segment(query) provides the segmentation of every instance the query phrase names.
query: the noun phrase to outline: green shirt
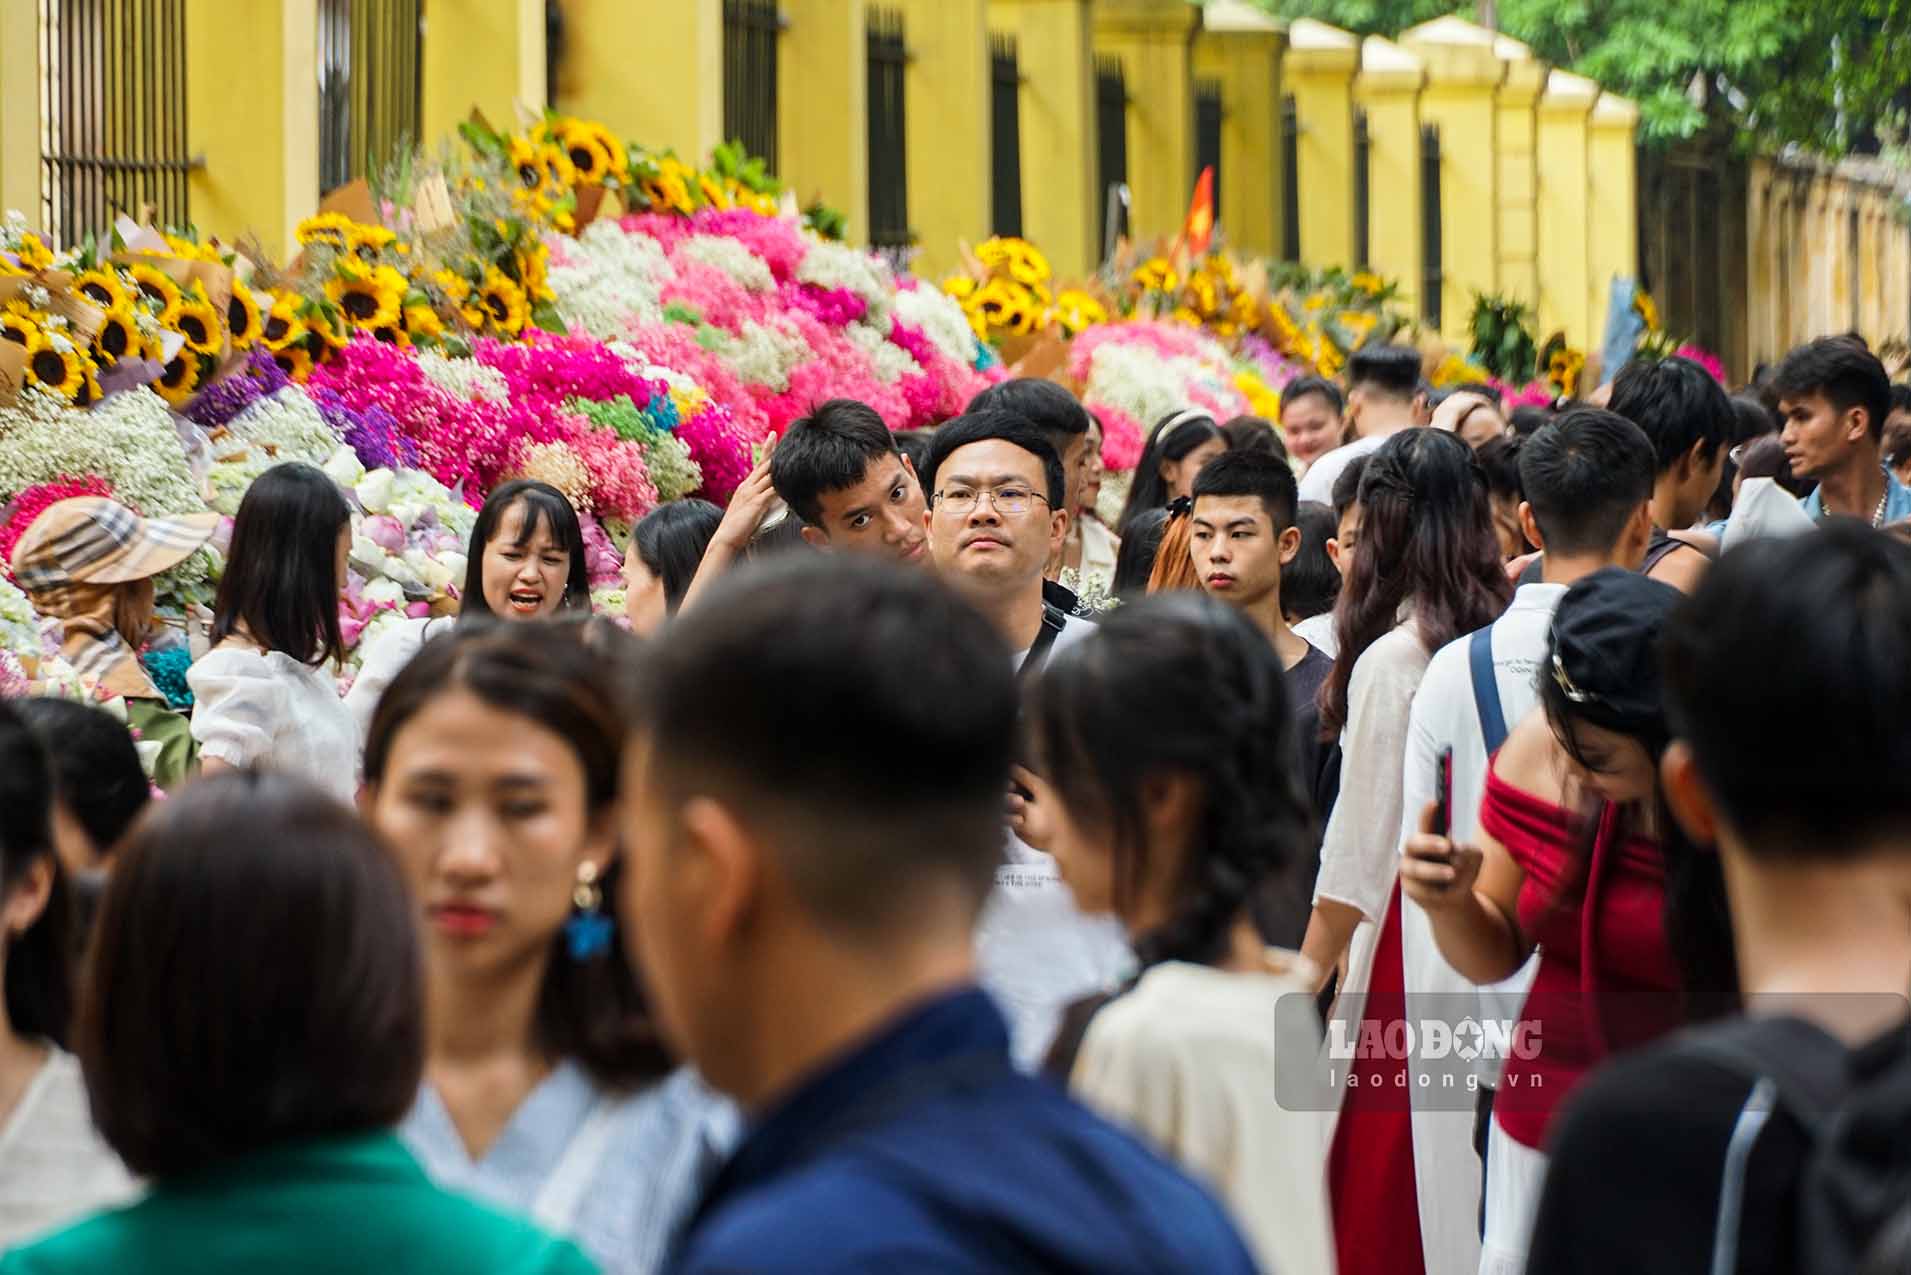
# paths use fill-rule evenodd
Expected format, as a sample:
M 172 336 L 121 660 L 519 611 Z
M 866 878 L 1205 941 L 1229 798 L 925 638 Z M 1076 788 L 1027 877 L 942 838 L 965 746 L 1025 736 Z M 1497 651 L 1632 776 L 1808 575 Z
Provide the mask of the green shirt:
M 63 1275 L 67 1272 L 140 1272 L 144 1275 L 364 1275 L 368 1272 L 455 1272 L 459 1275 L 591 1275 L 595 1268 L 570 1242 L 550 1238 L 530 1225 L 435 1187 L 395 1136 L 383 1131 L 271 1149 L 187 1179 L 161 1183 L 137 1203 L 93 1217 L 0 1256 L 0 1275 Z

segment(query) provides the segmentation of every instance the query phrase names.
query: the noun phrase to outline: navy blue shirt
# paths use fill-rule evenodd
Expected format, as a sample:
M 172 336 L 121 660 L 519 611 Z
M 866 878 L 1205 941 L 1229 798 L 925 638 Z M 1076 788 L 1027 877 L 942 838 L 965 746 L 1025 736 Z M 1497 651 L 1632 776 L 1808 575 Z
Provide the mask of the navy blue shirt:
M 984 992 L 966 988 L 911 1011 L 804 1085 L 755 1124 L 707 1191 L 669 1268 L 680 1275 L 725 1273 L 944 1272 L 1247 1273 L 1254 1263 L 1221 1207 L 1205 1190 L 1128 1134 L 1097 1117 L 1047 1081 L 1019 1074 L 1010 1063 L 1007 1024 Z

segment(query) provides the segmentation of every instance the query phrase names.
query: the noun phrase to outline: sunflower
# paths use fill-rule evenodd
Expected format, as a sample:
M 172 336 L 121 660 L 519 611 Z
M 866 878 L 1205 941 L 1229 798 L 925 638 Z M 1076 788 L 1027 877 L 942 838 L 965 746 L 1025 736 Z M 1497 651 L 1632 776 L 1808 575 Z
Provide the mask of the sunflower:
M 94 339 L 93 349 L 96 359 L 110 366 L 130 354 L 137 356 L 141 349 L 135 315 L 129 308 L 122 306 L 108 311 L 106 317 Z
M 471 295 L 471 283 L 450 269 L 440 269 L 433 274 L 431 281 L 439 287 L 454 304 L 462 305 Z
M 51 267 L 54 261 L 54 254 L 44 241 L 32 232 L 22 232 L 19 245 L 14 251 L 24 271 L 42 270 Z
M 373 258 L 396 243 L 397 235 L 391 230 L 381 225 L 370 225 L 354 222 L 347 231 L 347 248 L 354 254 Z
M 206 300 L 195 298 L 181 303 L 176 317 L 170 325 L 185 338 L 187 349 L 202 354 L 215 354 L 219 352 L 223 337 L 216 309 Z
M 1195 309 L 1203 316 L 1212 317 L 1220 313 L 1222 292 L 1219 282 L 1211 275 L 1205 272 L 1198 272 L 1189 279 L 1189 290 L 1192 294 Z
M 380 342 L 402 348 L 409 348 L 412 344 L 411 338 L 402 324 L 397 321 L 387 325 L 371 329 L 372 336 Z
M 82 352 L 68 342 L 62 342 L 64 349 L 43 338 L 30 347 L 25 372 L 28 383 L 37 385 L 69 401 L 77 397 L 85 385 L 87 377 L 87 361 Z
M 285 374 L 296 381 L 303 382 L 309 377 L 313 364 L 311 353 L 302 345 L 294 345 L 275 352 L 273 356 L 276 363 Z
M 1563 347 L 1552 352 L 1548 366 L 1548 379 L 1561 396 L 1571 397 L 1576 394 L 1579 380 L 1584 370 L 1585 358 L 1583 353 L 1570 347 Z
M 397 321 L 407 286 L 403 277 L 390 267 L 367 267 L 361 262 L 340 260 L 335 276 L 325 284 L 325 295 L 340 308 L 351 325 L 361 328 L 379 328 Z
M 24 307 L 19 310 L 9 309 L 0 315 L 0 339 L 10 340 L 31 350 L 36 346 L 40 337 L 40 328 Z
M 315 356 L 322 362 L 330 351 L 343 348 L 349 343 L 354 328 L 344 310 L 338 304 L 309 302 L 301 307 L 301 315 L 311 333 L 318 338 L 318 345 L 314 350 Z
M 430 305 L 406 305 L 403 310 L 403 322 L 405 330 L 413 340 L 436 341 L 443 335 L 443 324 L 435 310 Z
M 107 310 L 126 305 L 127 295 L 116 272 L 110 269 L 95 268 L 82 273 L 76 277 L 72 286 L 75 293 Z
M 151 265 L 140 263 L 130 267 L 129 273 L 141 296 L 155 308 L 159 322 L 170 325 L 175 321 L 182 298 L 180 288 L 167 274 Z
M 974 294 L 978 286 L 977 282 L 972 276 L 965 274 L 952 274 L 941 281 L 940 287 L 944 294 L 958 301 L 963 301 Z
M 514 135 L 507 139 L 507 161 L 516 174 L 523 189 L 535 190 L 543 185 L 544 175 L 539 159 L 539 146 L 531 139 Z
M 494 267 L 488 273 L 484 284 L 478 295 L 481 308 L 494 327 L 510 335 L 515 335 L 521 331 L 528 316 L 528 309 L 523 291 L 517 284 Z
M 1006 264 L 1011 277 L 1020 282 L 1033 286 L 1042 284 L 1052 276 L 1052 270 L 1045 256 L 1030 243 L 1018 239 L 1011 241 L 1011 250 Z
M 1336 320 L 1344 331 L 1352 338 L 1353 345 L 1357 348 L 1372 334 L 1379 322 L 1379 315 L 1371 310 L 1341 310 L 1336 316 Z
M 1202 327 L 1202 318 L 1200 314 L 1190 307 L 1184 305 L 1175 307 L 1169 316 L 1175 321 L 1191 327 Z
M 301 340 L 307 333 L 307 327 L 298 315 L 299 297 L 295 294 L 283 293 L 276 295 L 270 310 L 265 317 L 261 327 L 261 339 L 268 349 L 278 352 Z
M 731 202 L 720 182 L 707 175 L 700 175 L 697 180 L 700 194 L 709 207 L 720 210 L 728 210 L 731 206 Z
M 573 120 L 558 132 L 557 141 L 572 166 L 576 182 L 601 184 L 622 168 L 613 150 L 614 140 L 601 126 Z
M 1027 288 L 1009 281 L 997 279 L 990 282 L 975 296 L 974 305 L 989 326 L 1018 336 L 1034 331 L 1038 311 L 1033 295 Z
M 688 216 L 694 210 L 687 184 L 681 175 L 667 171 L 655 178 L 646 179 L 642 184 L 643 192 L 653 211 L 675 211 Z
M 1298 353 L 1302 337 L 1298 327 L 1284 305 L 1277 301 L 1269 301 L 1267 315 L 1276 337 L 1272 342 L 1280 352 L 1290 354 Z
M 73 401 L 77 407 L 86 408 L 99 401 L 103 394 L 94 368 L 90 364 L 86 371 L 84 381 Z
M 166 365 L 159 380 L 152 387 L 175 408 L 183 406 L 196 392 L 201 376 L 201 364 L 199 356 L 190 350 L 181 350 L 173 360 Z
M 1088 327 L 1106 322 L 1108 317 L 1106 309 L 1098 299 L 1085 291 L 1070 289 L 1060 293 L 1056 299 L 1054 317 L 1070 335 L 1078 334 Z
M 228 302 L 227 323 L 234 349 L 246 349 L 259 337 L 261 326 L 261 316 L 257 300 L 244 282 L 234 278 L 232 296 Z
M 301 221 L 295 229 L 295 236 L 300 246 L 310 246 L 317 243 L 325 243 L 341 249 L 346 248 L 356 223 L 350 218 L 338 212 L 322 212 Z
M 1157 257 L 1146 262 L 1135 270 L 1131 280 L 1145 291 L 1171 292 L 1175 290 L 1180 279 L 1166 258 Z
M 1370 296 L 1377 296 L 1385 290 L 1386 284 L 1379 276 L 1373 273 L 1362 271 L 1354 274 L 1350 281 L 1353 288 Z
M 1656 332 L 1660 330 L 1660 316 L 1655 303 L 1649 294 L 1642 289 L 1635 292 L 1634 308 L 1644 324 L 1648 332 Z

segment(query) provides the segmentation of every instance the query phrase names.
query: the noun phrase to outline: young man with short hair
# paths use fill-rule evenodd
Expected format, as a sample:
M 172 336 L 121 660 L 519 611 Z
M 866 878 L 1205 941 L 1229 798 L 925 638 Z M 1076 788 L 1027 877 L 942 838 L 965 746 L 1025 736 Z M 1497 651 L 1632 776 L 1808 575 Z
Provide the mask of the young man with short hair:
M 1417 406 L 1421 392 L 1421 354 L 1411 347 L 1388 344 L 1363 348 L 1350 357 L 1347 370 L 1349 385 L 1344 416 L 1357 434 L 1355 441 L 1319 456 L 1303 477 L 1299 490 L 1301 500 L 1332 501 L 1335 481 L 1350 460 L 1372 454 L 1391 435 L 1422 424 Z
M 1045 1081 L 1016 1072 L 1002 1014 L 977 987 L 973 931 L 1000 857 L 1002 796 L 1015 746 L 1019 701 L 1006 643 L 982 618 L 929 575 L 827 556 L 760 567 L 720 582 L 646 659 L 624 777 L 622 916 L 664 1037 L 715 1087 L 735 1097 L 750 1119 L 743 1142 L 710 1182 L 667 1267 L 678 1275 L 850 1271 L 1101 1271 L 1138 1275 L 1172 1268 L 1245 1275 L 1254 1265 L 1221 1208 L 1202 1187 Z
M 1021 677 L 1036 675 L 1054 654 L 1093 633 L 1092 622 L 1065 612 L 1044 596 L 1044 569 L 1067 532 L 1062 462 L 1041 432 L 1016 415 L 985 411 L 958 418 L 939 427 L 922 475 L 929 493 L 925 523 L 933 561 L 941 580 L 989 620 L 1013 653 L 1012 669 Z M 1052 857 L 1005 832 L 1006 845 L 994 892 L 978 926 L 977 942 L 982 981 L 1009 1012 L 1016 1061 L 1032 1068 L 1042 1059 L 1068 1005 L 1118 979 L 1132 961 L 1125 939 L 1113 918 L 1090 918 L 1080 912 Z
M 872 554 L 918 565 L 929 564 L 923 527 L 924 497 L 914 468 L 899 449 L 891 432 L 873 409 L 855 399 L 830 399 L 792 424 L 779 443 L 771 460 L 770 477 L 776 493 L 802 521 L 802 537 L 814 547 Z
M 1205 465 L 1194 481 L 1190 517 L 1190 554 L 1202 587 L 1209 595 L 1242 611 L 1266 636 L 1279 657 L 1287 677 L 1303 785 L 1314 803 L 1316 817 L 1324 828 L 1338 791 L 1340 756 L 1338 747 L 1320 740 L 1318 694 L 1334 662 L 1289 627 L 1282 612 L 1281 570 L 1299 552 L 1301 533 L 1296 525 L 1297 483 L 1287 463 L 1267 454 L 1230 451 Z M 1312 876 L 1301 872 L 1290 885 L 1305 889 L 1282 890 L 1259 917 L 1265 937 L 1281 945 L 1298 948 L 1311 912 Z
M 1454 839 L 1476 838 L 1489 761 L 1508 731 L 1534 709 L 1547 659 L 1553 614 L 1572 582 L 1607 566 L 1638 570 L 1652 531 L 1651 508 L 1656 465 L 1653 445 L 1640 428 L 1613 412 L 1587 408 L 1569 411 L 1522 442 L 1517 462 L 1524 499 L 1517 508 L 1523 536 L 1544 548 L 1540 580 L 1521 584 L 1506 612 L 1493 624 L 1436 651 L 1413 698 L 1406 739 L 1400 844 L 1419 830 L 1425 807 L 1444 796 Z M 1422 1239 L 1429 1270 L 1473 1270 L 1479 1266 L 1484 1113 L 1491 1107 L 1483 1103 L 1481 1111 L 1414 1109 L 1411 1145 Z M 1407 994 L 1479 1001 L 1482 1022 L 1516 1018 L 1531 980 L 1531 967 L 1500 984 L 1479 989 L 1442 958 L 1424 909 L 1402 894 L 1401 944 Z M 1498 1084 L 1496 1072 L 1484 1062 L 1476 1073 L 1483 1089 Z
M 1830 515 L 1859 518 L 1876 527 L 1911 516 L 1911 491 L 1882 462 L 1882 442 L 1887 418 L 1891 415 L 1892 386 L 1881 362 L 1871 352 L 1848 338 L 1823 338 L 1792 350 L 1781 363 L 1772 377 L 1783 425 L 1781 436 L 1794 477 L 1816 481 L 1818 487 L 1800 503 L 1815 521 Z
M 1700 520 L 1719 482 L 1737 426 L 1735 415 L 1723 388 L 1698 363 L 1676 357 L 1658 361 L 1634 360 L 1621 369 L 1613 383 L 1609 410 L 1637 424 L 1654 446 L 1657 468 L 1652 499 L 1654 534 L 1642 568 L 1648 576 L 1689 593 L 1710 563 L 1709 537 L 1696 542 L 1687 535 Z
M 1280 401 L 1280 423 L 1288 454 L 1296 463 L 1304 468 L 1339 445 L 1343 426 L 1344 399 L 1339 387 L 1323 377 L 1310 375 L 1297 378 L 1282 389 Z
M 1532 1275 L 1621 1271 L 1652 1275 L 1699 1271 L 1788 1272 L 1805 1270 L 1802 1221 L 1825 1214 L 1801 1208 L 1801 1192 L 1833 1192 L 1844 1205 L 1835 1220 L 1846 1255 L 1822 1257 L 1808 1269 L 1885 1270 L 1859 1260 L 1876 1235 L 1881 1212 L 1901 1209 L 1907 1160 L 1901 1124 L 1911 1065 L 1905 996 L 1911 951 L 1911 739 L 1904 708 L 1911 700 L 1911 545 L 1842 520 L 1814 536 L 1753 541 L 1729 551 L 1675 616 L 1666 636 L 1667 710 L 1674 737 L 1659 767 L 1668 806 L 1695 844 L 1716 847 L 1722 861 L 1746 1016 L 1702 1026 L 1616 1059 L 1579 1088 L 1552 1132 L 1551 1161 L 1527 1269 Z M 1885 1111 L 1856 1119 L 1840 1142 L 1813 1139 L 1809 1104 L 1836 1108 L 1861 1092 L 1884 1097 Z M 1806 1174 L 1809 1156 L 1839 1150 L 1841 1175 Z

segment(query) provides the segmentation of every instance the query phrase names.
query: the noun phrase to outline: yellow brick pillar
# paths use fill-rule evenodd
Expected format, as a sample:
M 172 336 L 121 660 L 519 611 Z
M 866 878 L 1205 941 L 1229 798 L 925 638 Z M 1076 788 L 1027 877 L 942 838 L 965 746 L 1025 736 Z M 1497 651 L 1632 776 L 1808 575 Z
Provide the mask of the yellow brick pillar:
M 1132 194 L 1130 225 L 1133 236 L 1142 241 L 1178 234 L 1185 220 L 1194 183 L 1192 43 L 1200 22 L 1200 10 L 1182 0 L 1099 0 L 1095 10 L 1094 45 L 1096 52 L 1121 58 L 1129 101 L 1127 113 L 1127 172 Z
M 190 175 L 189 212 L 196 226 L 230 244 L 246 233 L 256 234 L 265 248 L 283 253 L 291 248 L 296 223 L 316 210 L 319 197 L 316 0 L 260 0 L 240 6 L 216 0 L 188 0 L 185 6 L 187 153 L 204 157 L 205 166 Z
M 1286 33 L 1260 9 L 1242 0 L 1213 0 L 1204 11 L 1194 50 L 1195 75 L 1220 81 L 1223 92 L 1221 140 L 1219 224 L 1229 243 L 1241 252 L 1262 258 L 1279 254 L 1280 166 L 1269 158 L 1279 154 L 1283 55 L 1286 44 Z
M 546 105 L 546 13 L 542 0 L 431 0 L 426 15 L 422 59 L 422 138 L 429 149 L 446 137 L 477 107 L 496 129 L 515 129 L 521 112 L 541 113 Z M 646 31 L 642 47 L 672 49 L 672 56 L 649 59 L 662 63 L 688 57 L 686 51 L 660 41 L 658 32 Z M 627 47 L 619 50 L 627 59 L 633 50 Z
M 1637 161 L 1635 135 L 1639 117 L 1637 105 L 1613 93 L 1603 93 L 1595 106 L 1589 122 L 1590 180 L 1587 200 L 1591 216 L 1591 264 L 1589 286 L 1598 332 L 1604 333 L 1612 280 L 1617 277 L 1638 278 L 1637 207 Z
M 953 267 L 961 240 L 973 244 L 988 236 L 991 211 L 990 132 L 991 87 L 985 0 L 900 0 L 910 61 L 905 82 L 905 123 L 908 216 L 921 248 L 912 268 L 931 279 Z M 867 230 L 867 200 L 861 208 L 850 210 L 852 223 Z M 811 91 L 835 91 L 833 86 L 813 86 Z
M 1499 178 L 1496 93 L 1505 75 L 1505 64 L 1496 53 L 1494 33 L 1450 16 L 1417 26 L 1402 34 L 1399 42 L 1426 62 L 1429 80 L 1421 99 L 1422 120 L 1439 131 L 1442 235 L 1442 272 L 1441 332 L 1451 342 L 1465 342 L 1475 293 L 1491 294 L 1500 290 L 1497 236 Z
M 1538 279 L 1538 316 L 1543 335 L 1563 329 L 1570 344 L 1590 351 L 1598 342 L 1593 299 L 1591 222 L 1588 201 L 1590 177 L 1590 115 L 1601 91 L 1594 81 L 1565 71 L 1553 70 L 1537 107 L 1536 188 Z
M 1023 234 L 1042 249 L 1061 278 L 1090 273 L 1099 262 L 1096 146 L 1090 0 L 990 0 L 986 17 L 991 30 L 1015 37 L 1022 81 L 1018 105 Z
M 853 237 L 866 241 L 869 227 L 867 7 L 863 0 L 784 0 L 783 10 L 789 25 L 778 40 L 778 165 L 805 207 L 817 195 L 848 214 Z M 817 85 L 831 85 L 827 93 L 813 90 Z
M 603 122 L 621 137 L 658 149 L 671 148 L 688 161 L 699 161 L 723 138 L 722 59 L 722 0 L 564 0 L 565 52 L 557 84 L 548 86 L 552 101 L 564 112 Z M 652 51 L 635 70 L 636 50 Z M 435 22 L 441 4 L 433 0 L 430 11 Z M 448 101 L 445 108 L 458 118 L 456 104 Z
M 1414 310 L 1424 282 L 1419 96 L 1426 82 L 1425 69 L 1419 58 L 1395 43 L 1374 35 L 1362 45 L 1362 67 L 1354 89 L 1355 99 L 1367 116 L 1369 200 L 1368 268 L 1383 277 L 1398 280 Z
M 1536 308 L 1539 292 L 1537 170 L 1537 101 L 1546 88 L 1548 68 L 1533 57 L 1530 48 L 1504 35 L 1494 42 L 1495 51 L 1507 68 L 1497 94 L 1498 216 L 1496 220 L 1500 290 Z
M 25 214 L 30 225 L 41 228 L 40 89 L 38 6 L 17 2 L 0 4 L 0 48 L 8 51 L 0 61 L 0 212 L 15 208 Z
M 1360 44 L 1353 34 L 1309 19 L 1291 23 L 1284 78 L 1296 109 L 1300 259 L 1315 268 L 1350 267 L 1353 260 L 1353 153 L 1354 115 L 1353 80 L 1360 67 Z

